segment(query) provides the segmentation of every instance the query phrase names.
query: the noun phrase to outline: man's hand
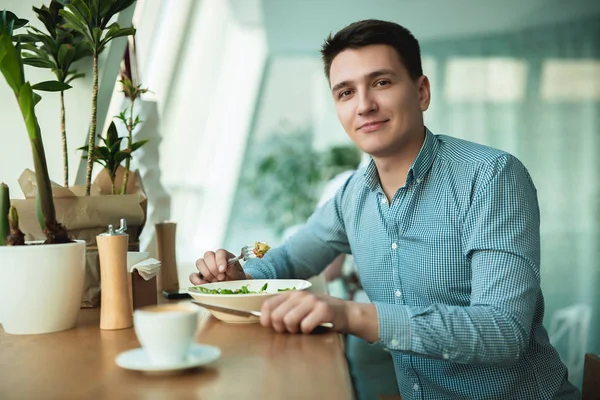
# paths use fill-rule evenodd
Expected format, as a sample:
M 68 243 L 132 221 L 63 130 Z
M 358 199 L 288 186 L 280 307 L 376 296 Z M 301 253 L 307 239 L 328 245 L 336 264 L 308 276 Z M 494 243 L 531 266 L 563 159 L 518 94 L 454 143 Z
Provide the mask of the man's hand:
M 305 291 L 289 291 L 270 298 L 264 302 L 261 311 L 260 324 L 266 327 L 272 327 L 276 332 L 309 333 L 322 323 L 327 322 L 332 322 L 336 331 L 344 333 L 350 333 L 361 337 L 370 342 L 379 340 L 377 312 L 374 304 L 366 304 L 347 301 L 329 296 L 318 295 Z
M 250 277 L 245 274 L 239 262 L 236 262 L 230 265 L 227 264 L 227 260 L 236 256 L 224 249 L 220 249 L 215 252 L 209 251 L 204 254 L 204 258 L 201 258 L 196 261 L 196 268 L 198 269 L 198 273 L 192 273 L 190 276 L 190 280 L 192 284 L 197 285 L 214 282 L 225 281 L 250 279 Z

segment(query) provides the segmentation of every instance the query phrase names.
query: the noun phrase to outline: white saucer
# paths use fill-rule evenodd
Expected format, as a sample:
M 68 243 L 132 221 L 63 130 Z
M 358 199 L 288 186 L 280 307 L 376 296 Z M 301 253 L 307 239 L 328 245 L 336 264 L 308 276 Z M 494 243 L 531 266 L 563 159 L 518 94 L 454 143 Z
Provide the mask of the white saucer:
M 213 362 L 221 356 L 221 349 L 210 345 L 194 344 L 190 350 L 186 359 L 179 364 L 166 366 L 156 365 L 151 364 L 142 348 L 138 348 L 123 352 L 116 357 L 115 361 L 117 365 L 125 369 L 140 371 L 150 373 L 159 373 L 180 372 L 187 369 L 194 368 Z

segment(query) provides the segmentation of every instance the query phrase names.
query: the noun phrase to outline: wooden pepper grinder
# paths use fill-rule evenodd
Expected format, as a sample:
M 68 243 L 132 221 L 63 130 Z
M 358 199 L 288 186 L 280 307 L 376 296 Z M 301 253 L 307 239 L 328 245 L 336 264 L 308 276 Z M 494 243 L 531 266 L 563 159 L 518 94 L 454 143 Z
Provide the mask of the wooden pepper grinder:
M 157 252 L 157 259 L 161 262 L 161 266 L 157 281 L 157 291 L 159 294 L 164 290 L 175 291 L 179 289 L 176 254 L 176 223 L 167 221 L 154 224 L 155 228 Z
M 129 238 L 125 232 L 127 228 L 126 221 L 121 218 L 121 226 L 116 231 L 112 225 L 108 225 L 108 232 L 101 234 L 97 236 L 97 243 L 100 261 L 101 285 L 101 308 L 100 329 L 107 330 L 112 330 L 128 328 L 133 326 L 133 320 L 130 302 L 128 283 L 127 258 L 127 254 Z

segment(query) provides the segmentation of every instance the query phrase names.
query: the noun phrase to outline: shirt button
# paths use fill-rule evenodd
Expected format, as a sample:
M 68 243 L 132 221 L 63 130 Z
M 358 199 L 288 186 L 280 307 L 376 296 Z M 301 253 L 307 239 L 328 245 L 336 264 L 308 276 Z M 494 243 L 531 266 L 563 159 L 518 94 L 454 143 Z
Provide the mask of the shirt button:
M 398 290 L 395 292 L 395 296 L 397 297 L 401 297 L 402 293 L 400 290 Z
M 417 178 L 416 181 L 417 183 L 421 183 L 422 179 L 421 178 Z
M 384 196 L 381 200 L 381 204 L 387 204 L 387 200 Z
M 444 359 L 447 360 L 449 359 L 449 355 L 448 353 L 444 353 L 443 356 Z
M 399 341 L 395 339 L 393 339 L 390 344 L 391 344 L 391 346 L 395 347 L 399 345 Z
M 415 383 L 413 386 L 413 390 L 416 391 L 420 390 L 419 389 L 419 385 Z
M 396 242 L 392 243 L 391 247 L 393 248 L 391 249 L 395 249 L 394 250 L 398 248 L 396 247 L 398 247 L 396 243 L 394 243 Z

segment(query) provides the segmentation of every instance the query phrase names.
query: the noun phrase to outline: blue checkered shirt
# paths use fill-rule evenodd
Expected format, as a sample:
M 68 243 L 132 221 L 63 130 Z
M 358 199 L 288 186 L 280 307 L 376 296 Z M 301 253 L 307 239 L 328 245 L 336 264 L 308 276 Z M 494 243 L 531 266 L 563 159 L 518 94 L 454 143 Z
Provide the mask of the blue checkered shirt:
M 350 177 L 333 199 L 318 209 L 303 228 L 280 247 L 271 250 L 263 259 L 247 261 L 245 271 L 256 278 L 307 278 L 318 274 L 340 253 L 352 254 L 365 291 L 377 309 L 380 342 L 391 352 L 402 399 L 580 399 L 579 391 L 568 382 L 567 371 L 549 340 L 543 324 L 544 302 L 540 286 L 540 255 L 539 212 L 536 189 L 526 169 L 514 156 L 498 150 L 443 135 L 435 135 L 426 130 L 425 141 L 408 174 L 406 182 L 389 203 L 382 190 L 374 162 Z

